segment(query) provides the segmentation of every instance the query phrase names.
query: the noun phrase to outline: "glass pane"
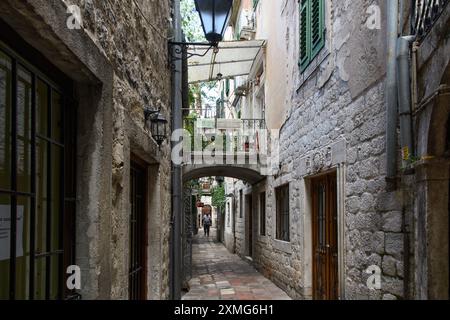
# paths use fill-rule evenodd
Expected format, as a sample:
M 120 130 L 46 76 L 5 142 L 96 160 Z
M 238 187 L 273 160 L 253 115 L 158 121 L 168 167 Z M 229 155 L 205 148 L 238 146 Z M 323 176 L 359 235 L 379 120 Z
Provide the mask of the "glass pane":
M 215 27 L 215 32 L 222 34 L 223 31 L 226 26 L 226 19 L 228 18 L 229 10 L 231 9 L 231 5 L 230 1 L 226 0 L 228 1 L 216 1 L 215 4 L 216 9 L 215 20 L 215 24 L 214 29 Z
M 10 189 L 11 167 L 11 108 L 11 59 L 5 55 L 1 50 L 0 53 L 0 188 L 6 189 Z
M 53 139 L 59 142 L 62 142 L 62 129 L 63 125 L 62 112 L 61 107 L 62 109 L 62 102 L 61 95 L 57 92 L 53 90 L 52 93 L 52 139 Z
M 24 192 L 30 192 L 31 182 L 31 101 L 31 74 L 20 68 L 19 67 L 17 74 L 17 166 L 17 176 L 18 190 Z
M 60 284 L 59 274 L 60 256 L 59 254 L 55 254 L 51 256 L 51 263 L 50 261 L 51 267 L 51 273 L 50 278 L 51 276 L 50 283 L 50 298 L 51 300 L 55 300 L 59 298 L 58 296 L 59 292 Z
M 17 230 L 16 275 L 16 299 L 29 299 L 29 291 L 30 251 L 29 241 L 30 227 L 30 212 L 31 200 L 27 197 L 18 197 L 17 210 Z
M 211 32 L 214 32 L 213 27 L 213 8 L 210 2 L 211 1 L 199 0 L 201 1 L 197 1 L 197 3 L 200 15 L 205 29 L 205 33 L 207 34 Z
M 36 211 L 36 252 L 37 254 L 46 252 L 46 235 L 47 213 L 47 182 L 48 164 L 47 157 L 48 143 L 43 140 L 38 138 L 36 148 L 36 202 L 37 206 Z
M 43 136 L 48 136 L 48 86 L 42 80 L 38 79 L 36 85 L 36 122 L 36 129 L 37 133 Z
M 52 226 L 51 238 L 52 246 L 52 251 L 61 249 L 60 245 L 59 236 L 59 229 L 60 218 L 62 213 L 61 211 L 62 207 L 61 198 L 62 187 L 61 182 L 61 173 L 62 165 L 61 167 L 62 157 L 63 151 L 61 147 L 53 145 L 52 148 L 52 160 L 51 165 L 52 175 L 52 179 L 51 204 L 51 208 L 52 216 L 51 220 Z
M 9 299 L 9 283 L 10 241 L 10 207 L 11 201 L 10 196 L 2 195 L 0 193 L 0 300 Z
M 37 258 L 35 261 L 35 278 L 34 276 L 35 284 L 35 289 L 34 298 L 38 300 L 44 300 L 45 298 L 45 294 L 46 264 L 46 258 L 40 257 L 42 258 Z

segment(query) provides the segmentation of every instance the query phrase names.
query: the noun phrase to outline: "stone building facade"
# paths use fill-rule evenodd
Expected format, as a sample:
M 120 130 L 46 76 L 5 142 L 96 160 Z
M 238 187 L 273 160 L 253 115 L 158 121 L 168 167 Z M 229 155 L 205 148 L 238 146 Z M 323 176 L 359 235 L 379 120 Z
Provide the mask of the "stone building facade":
M 428 116 L 417 114 L 415 130 L 419 161 L 414 176 L 403 169 L 399 146 L 397 159 L 398 173 L 397 182 L 387 179 L 386 128 L 386 5 L 385 1 L 324 1 L 324 45 L 305 69 L 299 67 L 300 20 L 301 4 L 309 1 L 241 1 L 232 22 L 235 35 L 239 35 L 243 20 L 247 20 L 257 39 L 267 40 L 265 51 L 248 79 L 237 79 L 238 85 L 245 85 L 248 91 L 240 106 L 243 113 L 249 116 L 263 112 L 268 128 L 280 130 L 280 166 L 276 174 L 255 185 L 227 178 L 228 202 L 230 223 L 225 228 L 225 245 L 241 256 L 249 256 L 257 268 L 294 298 L 303 299 L 330 297 L 322 292 L 317 266 L 323 251 L 333 250 L 330 256 L 336 272 L 325 281 L 335 289 L 334 299 L 361 299 L 448 298 L 448 240 L 442 240 L 442 235 L 448 235 L 448 194 L 442 190 L 448 190 L 448 161 L 443 158 L 448 131 L 447 88 L 438 84 L 446 83 L 444 70 L 448 70 L 448 15 L 450 11 L 448 5 L 435 31 L 423 43 L 418 55 L 418 85 L 421 99 L 438 90 L 442 106 L 432 119 L 432 107 L 427 107 Z M 325 216 L 327 223 L 333 220 L 333 239 L 325 239 L 325 247 L 313 245 L 321 231 L 317 229 L 321 197 L 328 199 L 327 193 L 332 195 L 325 206 L 332 206 L 335 216 Z M 288 238 L 280 236 L 280 209 L 287 206 L 278 203 L 283 188 L 288 190 Z M 253 103 L 251 97 L 260 89 L 264 90 L 264 105 Z M 371 286 L 372 275 L 380 272 L 380 287 Z M 408 30 L 409 4 L 400 19 Z M 429 143 L 437 138 L 438 150 L 429 151 Z M 423 265 L 424 256 L 428 257 L 428 265 Z M 425 160 L 430 153 L 435 160 Z M 318 194 L 323 186 L 325 192 Z
M 51 79 L 53 69 L 64 75 L 71 85 L 70 95 L 77 113 L 69 120 L 76 128 L 76 158 L 75 182 L 76 188 L 74 234 L 71 244 L 73 259 L 70 263 L 81 267 L 81 288 L 77 291 L 83 299 L 126 299 L 130 298 L 167 299 L 169 295 L 169 243 L 171 204 L 171 179 L 170 145 L 166 141 L 160 148 L 152 137 L 144 117 L 144 108 L 159 109 L 168 121 L 171 116 L 171 73 L 168 67 L 167 45 L 171 27 L 171 1 L 131 1 L 51 0 L 31 0 L 27 1 L 1 1 L 0 6 L 0 18 L 2 25 L 0 36 L 2 45 L 19 54 L 23 52 L 29 63 Z M 131 213 L 139 209 L 143 225 L 137 236 L 142 245 L 138 263 L 141 268 L 138 289 L 132 283 L 131 245 L 133 229 Z M 138 166 L 142 190 L 140 195 L 144 200 L 138 209 L 130 201 L 136 191 L 132 176 L 133 166 Z M 131 296 L 132 285 L 137 292 Z

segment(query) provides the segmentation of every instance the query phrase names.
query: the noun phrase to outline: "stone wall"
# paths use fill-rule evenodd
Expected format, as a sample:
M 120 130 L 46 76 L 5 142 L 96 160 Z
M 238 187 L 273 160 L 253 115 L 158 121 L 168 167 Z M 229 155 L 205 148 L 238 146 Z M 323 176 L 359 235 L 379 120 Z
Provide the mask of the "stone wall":
M 84 299 L 128 299 L 130 164 L 132 158 L 146 163 L 148 167 L 148 268 L 147 272 L 148 284 L 147 297 L 153 299 L 168 299 L 169 225 L 171 208 L 170 185 L 170 148 L 167 142 L 159 149 L 144 123 L 144 107 L 160 108 L 166 119 L 170 119 L 171 72 L 168 66 L 167 36 L 170 32 L 170 1 L 103 1 L 81 0 L 66 1 L 29 0 L 24 1 L 1 1 L 0 17 L 74 82 L 75 99 L 78 103 L 77 158 L 77 201 L 76 262 L 82 269 L 82 287 L 80 291 Z M 70 29 L 66 23 L 71 16 L 66 9 L 71 5 L 77 5 L 81 12 L 81 29 Z
M 254 230 L 258 230 L 257 225 L 258 192 L 265 189 L 267 197 L 267 236 L 255 239 L 253 260 L 259 269 L 294 298 L 311 298 L 312 291 L 311 212 L 309 205 L 310 193 L 308 188 L 310 179 L 325 172 L 336 171 L 339 177 L 338 186 L 339 219 L 340 297 L 348 299 L 395 299 L 404 297 L 404 264 L 403 193 L 390 191 L 386 182 L 385 127 L 386 121 L 384 87 L 386 56 L 385 2 L 381 1 L 326 1 L 326 21 L 327 33 L 325 47 L 302 75 L 297 65 L 298 57 L 298 26 L 298 10 L 298 1 L 283 1 L 281 12 L 271 17 L 272 23 L 284 26 L 276 37 L 289 39 L 289 44 L 282 49 L 288 57 L 285 72 L 285 86 L 290 89 L 286 99 L 287 108 L 280 135 L 280 170 L 274 177 L 268 177 L 264 185 L 254 186 Z M 275 240 L 275 188 L 289 183 L 290 191 L 290 243 Z M 366 284 L 368 276 L 365 271 L 374 264 L 382 269 L 381 290 L 370 290 Z M 381 13 L 380 29 L 369 29 L 366 23 L 368 19 L 367 9 L 373 4 L 378 5 Z M 323 154 L 327 154 L 329 149 L 331 163 L 314 163 Z M 266 72 L 265 87 L 273 86 L 270 67 Z M 269 35 L 267 52 L 270 52 L 272 43 L 278 41 Z M 238 234 L 244 232 L 243 224 L 239 224 Z M 238 253 L 244 254 L 238 238 Z M 268 104 L 267 109 L 279 107 Z M 311 169 L 307 164 L 309 160 L 313 163 Z
M 150 231 L 161 230 L 152 237 L 149 231 L 149 268 L 149 298 L 168 298 L 169 226 L 171 201 L 170 192 L 170 153 L 167 143 L 159 150 L 145 127 L 143 110 L 147 107 L 154 109 L 160 108 L 166 119 L 170 119 L 170 94 L 171 90 L 170 79 L 171 73 L 168 67 L 167 45 L 170 23 L 170 1 L 130 1 L 126 3 L 118 1 L 101 1 L 76 0 L 65 2 L 69 5 L 74 4 L 80 7 L 83 26 L 85 30 L 111 63 L 115 74 L 113 86 L 113 121 L 112 196 L 111 240 L 112 264 L 111 275 L 112 279 L 111 298 L 118 299 L 126 299 L 128 284 L 128 256 L 129 194 L 130 190 L 129 181 L 131 155 L 135 156 L 151 165 L 148 176 L 157 179 L 149 189 L 160 195 L 157 199 L 149 200 L 149 221 L 157 224 L 148 226 Z M 149 197 L 155 197 L 150 192 Z

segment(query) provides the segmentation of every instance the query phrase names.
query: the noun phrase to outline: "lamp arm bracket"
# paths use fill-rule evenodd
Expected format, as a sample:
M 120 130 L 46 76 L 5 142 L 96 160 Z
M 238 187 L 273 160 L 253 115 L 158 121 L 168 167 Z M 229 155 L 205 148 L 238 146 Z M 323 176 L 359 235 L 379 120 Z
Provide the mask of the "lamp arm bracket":
M 174 69 L 174 62 L 181 60 L 187 60 L 194 56 L 201 57 L 207 56 L 206 55 L 213 47 L 215 52 L 218 52 L 218 43 L 198 42 L 179 42 L 169 41 L 169 50 L 170 64 Z M 205 47 L 205 51 L 202 53 L 195 53 L 189 50 L 194 46 L 200 46 Z

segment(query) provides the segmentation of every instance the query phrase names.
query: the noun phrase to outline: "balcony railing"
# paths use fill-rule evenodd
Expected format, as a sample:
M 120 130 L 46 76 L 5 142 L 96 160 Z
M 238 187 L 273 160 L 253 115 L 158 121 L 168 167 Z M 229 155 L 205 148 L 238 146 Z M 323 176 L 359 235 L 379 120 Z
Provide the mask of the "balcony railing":
M 217 146 L 223 143 L 223 150 L 230 150 L 246 152 L 259 152 L 265 148 L 264 141 L 267 137 L 266 128 L 266 124 L 264 119 L 222 119 L 218 118 L 206 119 L 199 119 L 185 118 L 184 123 L 184 128 L 191 133 L 191 144 L 194 151 L 202 151 L 212 143 Z M 202 143 L 195 143 L 194 140 L 199 138 L 203 138 Z
M 414 0 L 413 5 L 412 28 L 413 34 L 416 34 L 419 40 L 426 36 L 432 28 L 441 15 L 445 8 L 450 2 L 449 0 Z

